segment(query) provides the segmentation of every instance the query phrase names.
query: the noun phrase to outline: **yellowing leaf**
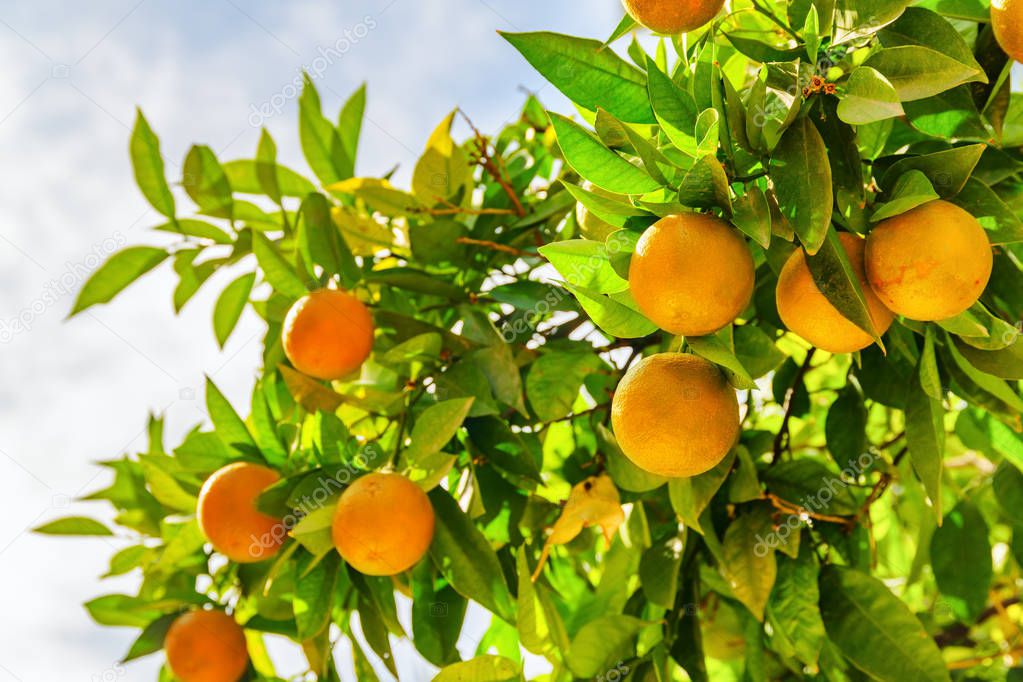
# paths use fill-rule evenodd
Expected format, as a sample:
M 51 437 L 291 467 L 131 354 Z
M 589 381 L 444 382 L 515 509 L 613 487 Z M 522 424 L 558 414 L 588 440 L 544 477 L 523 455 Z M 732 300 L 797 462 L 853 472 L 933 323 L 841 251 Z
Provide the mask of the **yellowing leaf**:
M 534 582 L 539 576 L 553 546 L 566 544 L 576 538 L 583 529 L 595 525 L 600 526 L 606 541 L 610 543 L 615 533 L 625 519 L 618 491 L 608 475 L 590 477 L 573 487 L 561 515 L 553 526 L 552 531 L 545 544 L 536 569 L 532 577 Z

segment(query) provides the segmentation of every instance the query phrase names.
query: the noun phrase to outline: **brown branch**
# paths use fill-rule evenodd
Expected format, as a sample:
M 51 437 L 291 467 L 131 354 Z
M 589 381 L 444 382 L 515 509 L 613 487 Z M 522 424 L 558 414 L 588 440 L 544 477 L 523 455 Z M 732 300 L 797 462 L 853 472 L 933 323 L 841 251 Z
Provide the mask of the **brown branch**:
M 520 257 L 535 257 L 536 254 L 510 246 L 486 240 L 480 240 L 467 237 L 460 237 L 455 240 L 458 244 L 470 245 L 482 247 Z
M 804 515 L 810 518 L 826 522 L 838 524 L 848 527 L 855 525 L 856 521 L 856 517 L 848 517 L 816 513 L 799 505 L 789 502 L 772 493 L 764 493 L 762 499 L 768 500 L 778 510 L 788 514 L 801 516 Z
M 425 209 L 419 212 L 434 216 L 465 215 L 515 215 L 515 212 L 507 209 L 487 208 L 476 209 L 454 206 L 447 208 L 443 208 Z
M 816 348 L 811 348 L 808 352 L 804 361 L 797 371 L 791 385 L 786 392 L 784 400 L 784 414 L 782 423 L 774 440 L 773 449 L 774 454 L 771 462 L 771 466 L 779 461 L 782 453 L 789 445 L 789 423 L 791 418 L 795 394 L 804 377 L 809 370 Z
M 512 202 L 515 208 L 514 214 L 523 218 L 527 212 L 520 199 L 509 181 L 505 179 L 503 161 L 494 159 L 491 155 L 489 141 L 474 124 L 469 117 L 463 110 L 459 109 L 459 112 L 473 131 L 479 148 L 479 157 L 477 161 L 482 168 L 497 182 Z
M 937 633 L 933 638 L 939 647 L 943 648 L 964 642 L 968 637 L 971 628 L 982 623 L 996 615 L 1004 608 L 1020 603 L 1020 597 L 1010 597 L 984 610 L 972 624 L 956 623 Z

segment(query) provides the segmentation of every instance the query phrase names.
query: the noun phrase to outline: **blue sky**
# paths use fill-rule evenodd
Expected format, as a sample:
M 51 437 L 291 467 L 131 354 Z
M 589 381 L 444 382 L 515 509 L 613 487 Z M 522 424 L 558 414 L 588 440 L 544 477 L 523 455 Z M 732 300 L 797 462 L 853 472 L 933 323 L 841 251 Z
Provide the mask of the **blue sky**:
M 259 135 L 250 122 L 253 107 L 279 100 L 302 69 L 315 69 L 318 48 L 345 47 L 318 79 L 326 110 L 336 111 L 343 97 L 367 80 L 370 97 L 358 172 L 373 176 L 401 163 L 405 178 L 432 127 L 457 104 L 484 130 L 493 130 L 516 112 L 524 98 L 519 86 L 538 91 L 548 106 L 568 112 L 568 107 L 494 31 L 549 30 L 606 38 L 622 14 L 617 0 L 399 0 L 363 1 L 123 0 L 4 2 L 0 4 L 0 265 L 0 492 L 6 519 L 0 531 L 0 599 L 6 614 L 0 621 L 0 681 L 153 680 L 159 656 L 122 668 L 117 665 L 135 631 L 99 628 L 90 621 L 79 603 L 101 594 L 133 590 L 132 580 L 97 581 L 120 540 L 56 540 L 27 534 L 26 529 L 61 516 L 95 510 L 72 499 L 103 486 L 105 474 L 91 463 L 140 448 L 148 412 L 166 413 L 170 443 L 204 416 L 201 403 L 203 374 L 210 375 L 237 404 L 243 404 L 259 363 L 259 321 L 248 313 L 223 353 L 215 347 L 209 323 L 214 297 L 228 278 L 216 279 L 175 318 L 169 301 L 175 280 L 167 269 L 157 271 L 114 303 L 64 321 L 80 283 L 104 256 L 126 244 L 159 241 L 147 228 L 160 222 L 135 189 L 126 148 L 136 104 L 161 136 L 171 178 L 191 143 L 209 143 L 224 160 L 252 155 Z M 301 168 L 294 100 L 266 121 L 286 163 Z M 402 654 L 403 679 L 429 679 L 429 671 L 408 653 Z M 21 319 L 27 330 L 12 332 L 14 319 Z

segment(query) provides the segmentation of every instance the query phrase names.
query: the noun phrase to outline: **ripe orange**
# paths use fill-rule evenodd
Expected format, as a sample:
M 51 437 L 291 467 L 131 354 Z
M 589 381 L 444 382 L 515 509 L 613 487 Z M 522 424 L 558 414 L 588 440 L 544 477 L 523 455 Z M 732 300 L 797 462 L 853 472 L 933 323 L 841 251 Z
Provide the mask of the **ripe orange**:
M 631 293 L 642 312 L 662 329 L 677 335 L 703 336 L 717 331 L 734 321 L 750 301 L 754 288 L 755 275 L 753 258 L 739 232 L 727 223 L 711 215 L 691 213 L 663 218 L 646 230 L 640 239 L 631 260 L 629 278 Z
M 401 573 L 416 564 L 428 551 L 433 537 L 435 518 L 429 499 L 420 487 L 403 476 L 389 473 L 370 473 L 353 482 L 341 496 L 333 519 L 332 536 L 335 547 L 347 563 L 366 575 L 384 576 Z
M 798 248 L 790 257 L 780 274 L 776 292 L 777 307 L 781 319 L 789 329 L 820 349 L 833 353 L 846 353 L 864 349 L 873 342 L 871 336 L 841 314 L 826 298 L 814 281 L 803 250 Z M 881 302 L 867 284 L 864 269 L 864 258 L 865 240 L 850 233 L 840 233 L 839 238 L 854 270 L 859 278 L 875 330 L 880 336 L 891 326 L 894 316 Z
M 248 654 L 243 630 L 232 617 L 219 610 L 197 610 L 178 617 L 171 625 L 167 632 L 164 645 L 168 664 L 175 676 L 183 682 L 236 682 L 244 673 L 248 665 Z
M 618 386 L 612 401 L 612 424 L 619 446 L 634 464 L 650 473 L 673 478 L 694 476 L 709 470 L 718 464 L 736 443 L 740 430 L 737 395 L 721 371 L 713 364 L 695 355 L 676 353 L 662 353 L 645 358 L 630 368 Z
M 626 11 L 640 24 L 658 33 L 670 35 L 688 32 L 700 27 L 714 18 L 724 5 L 724 0 L 623 0 Z
M 241 563 L 257 562 L 272 557 L 278 552 L 286 534 L 281 520 L 262 513 L 256 509 L 256 500 L 260 493 L 280 479 L 278 473 L 262 465 L 239 462 L 228 465 L 215 472 L 206 480 L 199 494 L 197 516 L 201 530 L 216 550 L 233 561 Z
M 322 289 L 302 297 L 289 310 L 283 326 L 283 344 L 285 353 L 296 369 L 313 377 L 330 380 L 343 378 L 360 367 L 372 351 L 374 330 L 372 317 L 366 306 L 350 293 L 331 289 Z
M 1013 59 L 1017 61 L 1023 61 L 1023 0 L 991 0 L 991 23 L 996 39 L 1006 53 Z
M 945 201 L 935 200 L 898 216 L 883 221 L 873 228 L 866 241 L 865 268 L 870 285 L 881 301 L 892 311 L 913 320 L 926 321 L 942 320 L 958 315 L 973 305 L 982 294 L 991 276 L 993 265 L 992 250 L 985 230 L 973 216 L 962 208 Z

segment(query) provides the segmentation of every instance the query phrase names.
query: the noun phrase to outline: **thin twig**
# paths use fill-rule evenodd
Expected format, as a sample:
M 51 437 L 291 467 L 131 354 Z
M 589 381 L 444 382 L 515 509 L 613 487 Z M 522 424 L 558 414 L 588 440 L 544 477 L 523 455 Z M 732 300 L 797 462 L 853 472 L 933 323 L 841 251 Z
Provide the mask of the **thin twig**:
M 459 237 L 455 241 L 459 244 L 478 246 L 520 257 L 535 257 L 537 254 L 519 249 L 514 247 L 486 240 L 480 240 L 467 237 Z
M 490 145 L 488 140 L 474 124 L 470 118 L 463 110 L 459 109 L 459 112 L 473 131 L 479 147 L 479 156 L 478 163 L 500 186 L 512 202 L 515 208 L 515 214 L 523 218 L 527 212 L 516 192 L 509 181 L 504 177 L 503 161 L 496 162 L 490 154 Z
M 798 42 L 802 41 L 801 40 L 800 36 L 790 27 L 782 21 L 767 8 L 763 6 L 756 0 L 752 0 L 752 4 L 756 10 L 767 17 L 784 31 Z
M 780 460 L 782 452 L 789 446 L 789 424 L 794 403 L 794 396 L 799 386 L 810 367 L 816 348 L 811 348 L 808 352 L 804 361 L 797 371 L 791 385 L 786 392 L 784 400 L 784 414 L 782 423 L 774 440 L 772 465 Z
M 765 493 L 762 498 L 770 501 L 773 506 L 780 511 L 794 515 L 805 516 L 813 519 L 842 525 L 848 527 L 855 524 L 855 517 L 849 517 L 821 514 L 812 511 L 801 506 L 787 501 L 772 493 Z

